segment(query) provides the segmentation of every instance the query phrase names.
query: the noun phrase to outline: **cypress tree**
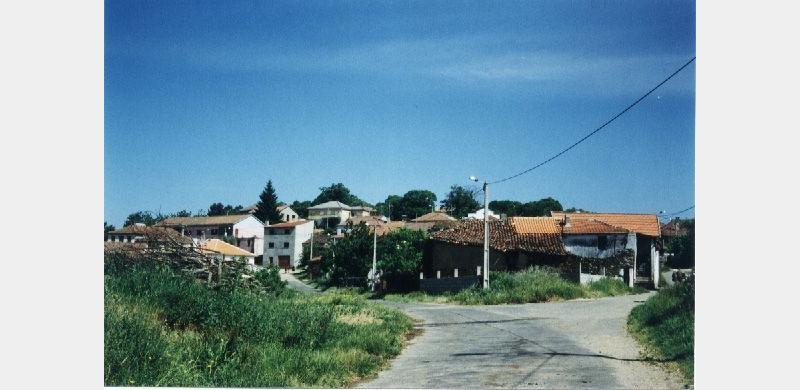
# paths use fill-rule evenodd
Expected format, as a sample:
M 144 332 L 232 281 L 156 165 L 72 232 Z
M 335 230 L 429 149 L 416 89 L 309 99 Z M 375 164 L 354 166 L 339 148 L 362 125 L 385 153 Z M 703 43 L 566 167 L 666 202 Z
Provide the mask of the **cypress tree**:
M 257 210 L 254 214 L 254 216 L 263 222 L 273 224 L 281 222 L 281 218 L 280 214 L 277 210 L 278 200 L 276 193 L 271 181 L 269 180 L 259 197 L 259 201 L 257 204 Z

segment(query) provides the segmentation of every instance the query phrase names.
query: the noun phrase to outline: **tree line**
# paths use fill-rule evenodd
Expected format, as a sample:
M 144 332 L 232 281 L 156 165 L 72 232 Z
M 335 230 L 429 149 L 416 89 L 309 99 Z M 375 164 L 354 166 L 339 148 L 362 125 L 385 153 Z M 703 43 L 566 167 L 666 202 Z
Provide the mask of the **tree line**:
M 276 208 L 280 205 L 287 205 L 302 218 L 308 218 L 308 207 L 330 201 L 338 201 L 351 206 L 361 206 L 374 207 L 378 214 L 386 216 L 392 220 L 410 220 L 435 210 L 437 203 L 450 215 L 456 218 L 463 218 L 482 207 L 481 190 L 475 186 L 467 186 L 453 185 L 443 199 L 439 200 L 433 191 L 421 189 L 413 189 L 402 195 L 389 195 L 386 200 L 373 205 L 356 196 L 342 183 L 333 183 L 319 188 L 320 192 L 313 200 L 296 200 L 289 204 L 280 201 L 271 180 L 268 180 L 264 188 L 259 195 L 254 215 L 260 220 L 272 224 L 281 222 L 281 217 Z M 494 200 L 489 203 L 489 209 L 498 214 L 504 214 L 508 216 L 548 216 L 551 211 L 586 212 L 586 210 L 573 208 L 564 210 L 560 202 L 551 197 L 534 201 L 524 202 L 512 200 Z M 124 226 L 140 223 L 151 226 L 171 217 L 215 216 L 247 213 L 242 206 L 214 202 L 205 210 L 199 210 L 193 213 L 187 210 L 182 210 L 172 213 L 166 213 L 146 211 L 137 211 L 127 216 Z M 104 223 L 105 231 L 114 230 L 114 226 Z

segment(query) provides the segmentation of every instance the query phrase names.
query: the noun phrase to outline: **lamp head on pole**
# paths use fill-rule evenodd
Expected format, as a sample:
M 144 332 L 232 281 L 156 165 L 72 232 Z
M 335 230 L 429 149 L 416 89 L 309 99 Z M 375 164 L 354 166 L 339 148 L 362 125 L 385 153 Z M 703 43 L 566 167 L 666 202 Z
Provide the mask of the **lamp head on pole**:
M 478 182 L 478 178 L 475 176 L 471 176 L 470 175 L 469 180 L 474 182 Z

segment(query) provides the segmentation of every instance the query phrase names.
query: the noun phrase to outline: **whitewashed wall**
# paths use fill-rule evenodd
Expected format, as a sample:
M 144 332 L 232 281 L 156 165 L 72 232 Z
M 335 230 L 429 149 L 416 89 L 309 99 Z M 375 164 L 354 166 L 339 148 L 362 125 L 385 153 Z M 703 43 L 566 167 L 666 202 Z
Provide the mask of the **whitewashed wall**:
M 264 226 L 258 219 L 253 216 L 249 216 L 249 217 L 233 225 L 233 231 L 235 235 L 235 238 L 249 238 L 255 236 L 254 243 L 254 254 L 258 256 L 263 254 L 264 242 Z

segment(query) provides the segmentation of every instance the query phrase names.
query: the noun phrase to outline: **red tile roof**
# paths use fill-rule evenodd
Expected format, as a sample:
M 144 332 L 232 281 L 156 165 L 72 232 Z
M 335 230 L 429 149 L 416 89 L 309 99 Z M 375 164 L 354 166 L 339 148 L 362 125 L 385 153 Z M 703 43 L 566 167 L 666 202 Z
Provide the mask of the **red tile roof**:
M 515 250 L 557 255 L 567 255 L 559 233 L 539 233 L 519 234 L 509 221 L 489 221 L 489 243 L 491 248 L 503 252 Z M 437 241 L 465 245 L 482 245 L 484 240 L 483 221 L 477 220 L 462 220 L 449 229 L 432 233 L 429 238 Z
M 289 228 L 311 222 L 312 221 L 308 220 L 301 219 L 299 220 L 287 222 L 284 222 L 272 225 L 268 225 L 267 228 Z
M 606 223 L 610 225 L 626 229 L 636 233 L 648 236 L 656 237 L 660 236 L 660 224 L 655 214 L 633 214 L 611 213 L 573 213 L 557 212 L 553 211 L 551 216 L 562 220 L 567 215 L 572 221 L 583 220 L 594 220 Z
M 416 218 L 411 221 L 414 222 L 425 222 L 446 221 L 453 221 L 457 219 L 447 214 L 443 211 L 435 211 L 423 215 Z
M 561 234 L 561 229 L 556 218 L 549 217 L 512 217 L 508 219 L 515 231 L 520 234 Z
M 563 226 L 563 234 L 625 234 L 629 233 L 629 230 L 599 221 L 593 220 L 571 220 L 569 224 Z

